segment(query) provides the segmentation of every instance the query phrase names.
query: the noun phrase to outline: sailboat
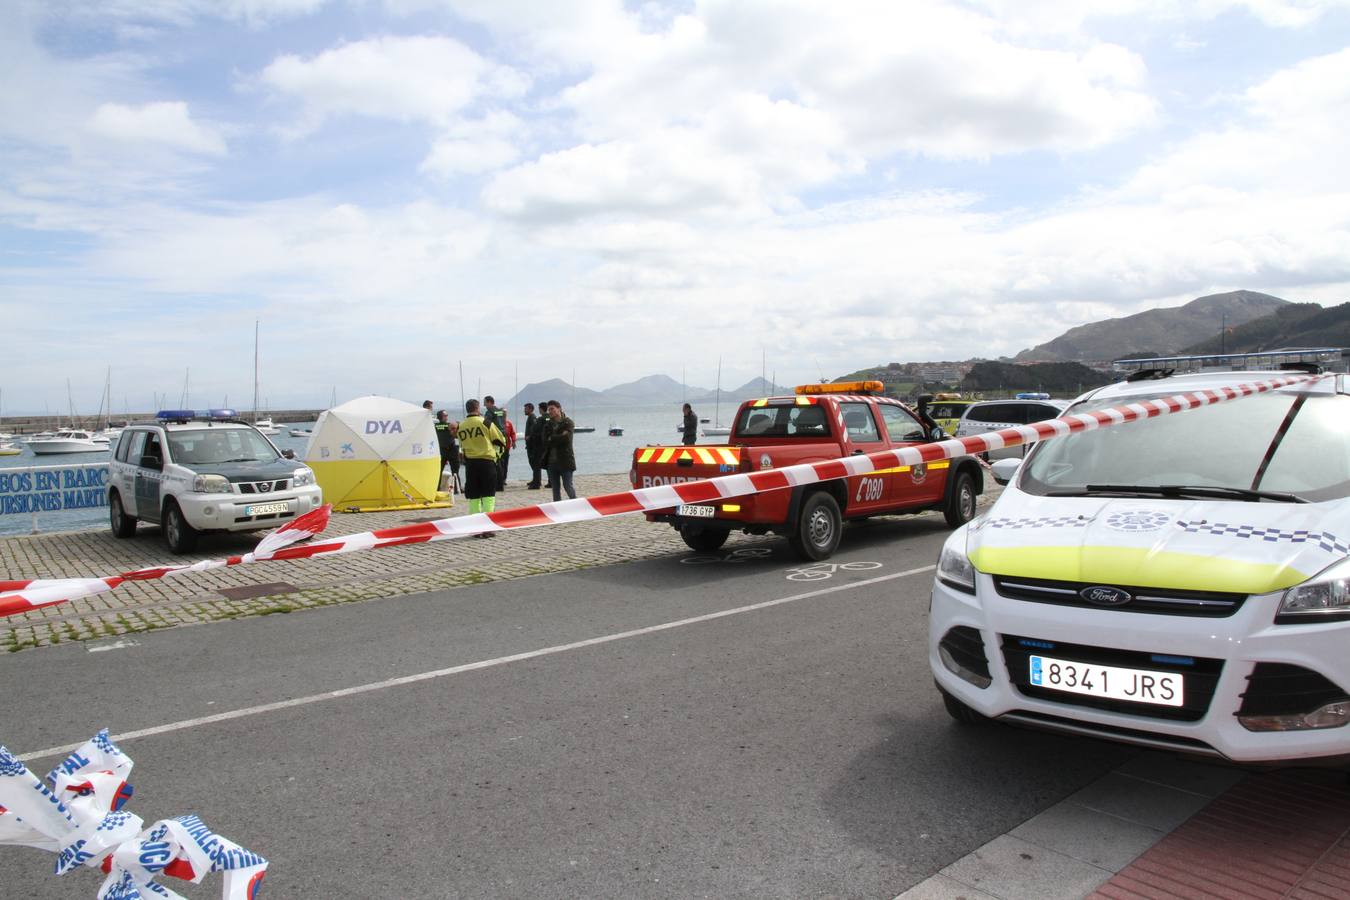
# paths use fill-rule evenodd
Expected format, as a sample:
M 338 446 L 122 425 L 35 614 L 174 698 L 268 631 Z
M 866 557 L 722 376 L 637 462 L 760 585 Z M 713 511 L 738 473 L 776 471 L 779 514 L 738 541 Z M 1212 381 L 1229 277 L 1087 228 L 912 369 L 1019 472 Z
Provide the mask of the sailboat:
M 0 433 L 0 456 L 14 456 L 23 453 L 23 448 L 12 442 L 13 435 L 8 433 Z M 3 391 L 0 389 L 0 412 L 2 412 Z M 4 419 L 0 415 L 0 423 Z
M 714 425 L 710 427 L 706 427 L 701 430 L 704 437 L 715 436 L 728 436 L 731 432 L 731 427 L 725 427 L 720 425 L 720 401 L 721 363 L 721 357 L 719 356 L 716 393 Z
M 253 413 L 254 417 L 253 425 L 261 433 L 265 435 L 277 435 L 279 431 L 270 416 L 260 419 L 258 417 L 258 391 L 259 331 L 259 322 L 255 318 L 255 351 Z
M 575 381 L 576 379 L 575 368 L 572 374 L 572 385 L 571 410 L 575 415 L 575 402 L 576 388 Z M 574 426 L 574 433 L 593 433 L 596 429 L 592 426 Z

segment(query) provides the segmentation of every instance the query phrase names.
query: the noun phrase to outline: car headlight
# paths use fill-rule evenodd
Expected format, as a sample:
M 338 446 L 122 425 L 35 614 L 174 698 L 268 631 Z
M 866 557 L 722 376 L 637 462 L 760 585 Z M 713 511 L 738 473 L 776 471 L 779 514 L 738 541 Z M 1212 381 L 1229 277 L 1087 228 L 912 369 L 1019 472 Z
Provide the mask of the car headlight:
M 966 529 L 960 529 L 951 536 L 943 546 L 937 566 L 936 579 L 955 590 L 974 595 L 976 593 L 975 582 L 975 570 L 966 552 Z
M 298 488 L 315 484 L 314 472 L 308 468 L 297 469 L 293 474 L 293 486 Z
M 1286 590 L 1281 599 L 1276 618 L 1276 624 L 1287 624 L 1350 620 L 1350 559 L 1333 565 L 1307 581 Z
M 192 491 L 198 493 L 230 493 L 230 483 L 224 476 L 211 474 L 194 476 Z

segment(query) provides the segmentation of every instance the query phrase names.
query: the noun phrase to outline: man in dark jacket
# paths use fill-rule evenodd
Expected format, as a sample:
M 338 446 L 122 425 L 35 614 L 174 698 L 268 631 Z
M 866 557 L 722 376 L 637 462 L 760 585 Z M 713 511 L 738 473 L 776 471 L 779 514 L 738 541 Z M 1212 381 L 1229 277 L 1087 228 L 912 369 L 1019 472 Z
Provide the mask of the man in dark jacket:
M 534 404 L 527 402 L 523 408 L 526 416 L 524 427 L 525 441 L 528 463 L 531 470 L 531 479 L 526 485 L 528 489 L 539 489 L 541 485 L 541 442 L 537 432 L 540 417 L 535 414 Z
M 505 409 L 497 407 L 493 395 L 484 396 L 482 416 L 484 420 L 496 426 L 504 436 L 508 434 L 507 413 Z M 508 436 L 507 442 L 501 451 L 497 461 L 498 478 L 497 491 L 505 490 L 507 470 L 509 465 L 510 450 L 513 443 Z
M 459 450 L 456 436 L 457 424 L 449 421 L 446 410 L 439 410 L 436 415 L 435 428 L 443 470 L 448 466 L 451 471 L 453 480 L 458 481 L 459 462 Z
M 549 420 L 545 446 L 545 465 L 549 475 L 554 501 L 561 500 L 561 489 L 565 489 L 569 499 L 576 499 L 576 494 L 573 484 L 573 477 L 576 467 L 573 445 L 574 424 L 571 419 L 563 415 L 561 405 L 555 400 L 549 401 L 548 410 Z
M 689 403 L 683 403 L 683 429 L 682 445 L 692 445 L 696 443 L 697 438 L 698 422 L 697 417 Z
M 538 414 L 536 424 L 536 432 L 538 451 L 538 459 L 541 470 L 546 470 L 547 437 L 551 427 L 551 421 L 548 416 L 548 407 L 551 401 L 541 401 L 538 405 Z M 552 489 L 551 479 L 542 486 L 546 489 Z M 536 481 L 540 480 L 536 476 Z

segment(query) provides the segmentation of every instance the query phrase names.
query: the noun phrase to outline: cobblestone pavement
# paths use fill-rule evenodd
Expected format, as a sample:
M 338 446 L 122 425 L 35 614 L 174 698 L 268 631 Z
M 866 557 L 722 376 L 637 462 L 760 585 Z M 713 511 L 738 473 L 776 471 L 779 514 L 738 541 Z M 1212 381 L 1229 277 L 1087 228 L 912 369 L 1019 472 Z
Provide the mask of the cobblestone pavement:
M 124 585 L 103 594 L 0 620 L 0 649 L 12 652 L 74 640 L 82 641 L 169 627 L 309 609 L 657 557 L 688 550 L 672 528 L 646 522 L 641 515 L 625 515 L 587 522 L 508 531 L 490 540 L 461 539 L 294 561 L 271 561 Z M 0 579 L 98 577 L 155 565 L 218 558 L 246 552 L 256 545 L 258 534 L 203 535 L 196 553 L 174 558 L 165 547 L 158 528 L 142 527 L 132 540 L 118 540 L 105 530 L 0 538 Z M 467 513 L 468 502 L 459 497 L 454 508 L 358 514 L 333 513 L 325 536 L 335 536 Z M 527 489 L 517 480 L 498 496 L 498 510 L 550 501 L 551 491 Z M 626 475 L 577 476 L 578 495 L 597 495 L 630 489 Z M 979 501 L 986 508 L 1000 488 L 986 477 L 986 492 Z M 774 539 L 736 534 L 727 547 Z

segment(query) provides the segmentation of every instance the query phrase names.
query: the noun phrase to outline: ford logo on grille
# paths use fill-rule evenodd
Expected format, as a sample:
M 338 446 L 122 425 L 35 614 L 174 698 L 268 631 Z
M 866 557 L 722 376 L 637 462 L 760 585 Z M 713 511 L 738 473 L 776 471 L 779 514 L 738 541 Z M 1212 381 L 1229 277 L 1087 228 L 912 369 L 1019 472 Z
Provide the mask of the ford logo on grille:
M 1092 586 L 1081 589 L 1078 593 L 1085 600 L 1095 605 L 1112 607 L 1121 606 L 1130 602 L 1133 598 L 1130 593 L 1119 588 L 1107 586 Z

